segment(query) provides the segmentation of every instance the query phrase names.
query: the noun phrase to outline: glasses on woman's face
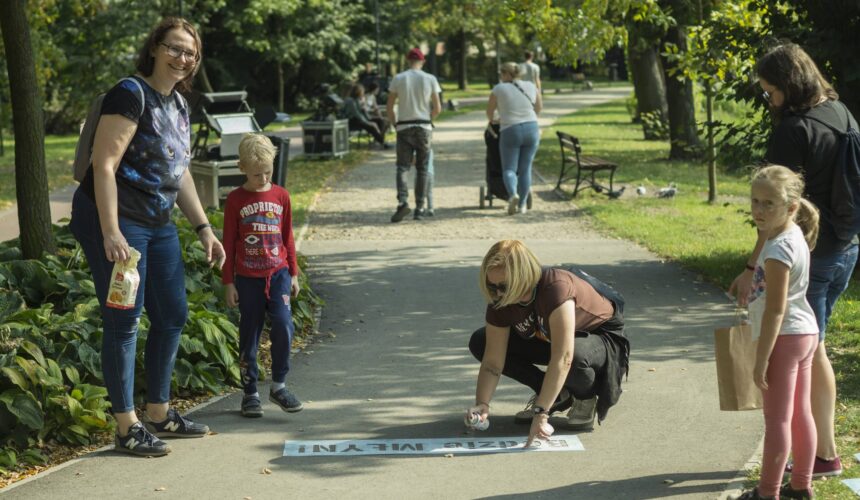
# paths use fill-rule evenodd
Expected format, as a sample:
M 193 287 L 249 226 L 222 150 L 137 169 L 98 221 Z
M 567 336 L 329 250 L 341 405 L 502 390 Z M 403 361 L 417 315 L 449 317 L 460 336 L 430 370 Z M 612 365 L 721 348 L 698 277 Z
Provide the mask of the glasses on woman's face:
M 502 294 L 503 296 L 507 291 L 507 285 L 504 283 L 495 284 L 487 280 L 486 285 L 487 289 L 494 295 Z
M 199 56 L 197 52 L 184 50 L 182 48 L 165 43 L 161 42 L 160 45 L 164 46 L 168 55 L 174 58 L 178 59 L 183 56 L 187 60 L 195 62 L 198 60 Z
M 771 101 L 771 94 L 767 91 L 766 90 L 762 92 L 761 96 L 766 102 L 770 103 Z

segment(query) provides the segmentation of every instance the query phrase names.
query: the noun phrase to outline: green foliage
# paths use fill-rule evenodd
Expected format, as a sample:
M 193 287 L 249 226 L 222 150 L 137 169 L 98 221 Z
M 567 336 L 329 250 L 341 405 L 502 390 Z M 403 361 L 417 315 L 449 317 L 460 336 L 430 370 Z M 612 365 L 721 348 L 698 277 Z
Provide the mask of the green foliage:
M 0 245 L 0 473 L 19 464 L 45 461 L 37 449 L 48 440 L 83 445 L 92 443 L 95 434 L 111 430 L 112 422 L 108 416 L 109 404 L 103 382 L 100 354 L 102 337 L 100 309 L 86 262 L 67 227 L 54 226 L 59 248 L 58 255 L 45 255 L 41 260 L 21 260 L 14 240 Z M 181 336 L 172 384 L 173 394 L 201 394 L 219 392 L 224 386 L 239 386 L 237 311 L 225 308 L 219 273 L 207 264 L 202 247 L 188 221 L 177 215 L 176 220 L 186 271 L 186 289 L 189 306 L 189 318 Z M 294 321 L 299 335 L 307 335 L 314 330 L 314 309 L 323 303 L 310 288 L 306 278 L 301 277 L 299 298 L 293 301 Z M 146 389 L 143 366 L 144 347 L 150 326 L 145 315 L 141 320 L 137 342 L 135 400 L 141 402 Z M 208 218 L 217 225 L 222 225 L 223 214 L 211 211 Z

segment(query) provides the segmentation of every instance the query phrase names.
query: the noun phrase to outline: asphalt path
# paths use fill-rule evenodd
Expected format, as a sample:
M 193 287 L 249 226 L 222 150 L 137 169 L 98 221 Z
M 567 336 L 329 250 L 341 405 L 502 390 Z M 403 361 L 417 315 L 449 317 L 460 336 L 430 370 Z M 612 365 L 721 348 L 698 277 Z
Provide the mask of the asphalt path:
M 536 205 L 527 216 L 507 217 L 502 208 L 478 209 L 478 187 L 484 179 L 483 114 L 471 113 L 440 122 L 435 132 L 437 217 L 423 221 L 387 222 L 394 207 L 394 153 L 380 152 L 342 178 L 319 198 L 301 242 L 315 289 L 325 298 L 318 340 L 294 356 L 288 385 L 306 403 L 303 412 L 287 415 L 266 401 L 263 419 L 243 419 L 239 414 L 239 393 L 215 400 L 193 412 L 193 419 L 209 424 L 216 433 L 201 439 L 171 441 L 172 454 L 159 459 L 140 459 L 104 450 L 2 491 L 17 498 L 479 498 L 700 499 L 721 497 L 757 449 L 764 429 L 760 412 L 719 412 L 713 352 L 713 329 L 732 322 L 732 310 L 721 290 L 628 241 L 611 238 L 592 229 L 569 201 L 559 199 L 548 184 L 535 180 Z M 457 454 L 453 455 L 282 457 L 285 440 L 490 439 L 527 434 L 527 427 L 514 425 L 512 417 L 531 396 L 529 389 L 503 379 L 492 403 L 489 431 L 465 437 L 461 414 L 472 402 L 478 365 L 466 349 L 470 333 L 483 323 L 483 303 L 476 284 L 480 260 L 494 240 L 511 237 L 523 239 L 545 264 L 577 265 L 614 286 L 625 295 L 627 331 L 632 345 L 630 372 L 620 400 L 601 427 L 577 434 L 585 451 Z M 607 89 L 547 97 L 541 125 L 548 128 L 556 117 L 588 105 L 627 96 L 631 89 Z M 566 435 L 563 418 L 553 418 L 557 433 Z

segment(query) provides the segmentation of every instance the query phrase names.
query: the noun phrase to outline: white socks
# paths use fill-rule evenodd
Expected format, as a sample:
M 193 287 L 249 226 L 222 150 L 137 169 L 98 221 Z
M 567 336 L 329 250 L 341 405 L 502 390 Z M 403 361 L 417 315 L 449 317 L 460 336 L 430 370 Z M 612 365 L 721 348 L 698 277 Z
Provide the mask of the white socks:
M 281 389 L 285 388 L 285 383 L 283 382 L 279 383 L 275 382 L 273 382 L 271 386 L 270 392 L 273 393 L 277 392 Z

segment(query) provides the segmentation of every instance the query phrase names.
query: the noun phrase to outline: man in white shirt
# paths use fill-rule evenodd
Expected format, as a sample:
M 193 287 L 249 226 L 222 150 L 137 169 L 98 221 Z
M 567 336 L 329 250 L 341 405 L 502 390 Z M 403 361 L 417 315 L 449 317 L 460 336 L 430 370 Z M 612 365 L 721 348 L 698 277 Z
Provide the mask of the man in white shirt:
M 409 69 L 395 76 L 390 83 L 386 112 L 390 123 L 394 123 L 397 131 L 396 164 L 397 172 L 396 179 L 398 206 L 391 218 L 391 222 L 399 222 L 411 212 L 408 202 L 408 192 L 407 175 L 414 155 L 417 173 L 415 188 L 416 209 L 413 218 L 420 221 L 426 194 L 428 159 L 432 137 L 432 121 L 441 111 L 441 102 L 439 96 L 441 89 L 435 77 L 422 71 L 425 58 L 420 49 L 414 48 L 407 53 L 406 57 Z M 395 103 L 398 107 L 397 120 L 394 113 Z
M 524 53 L 525 61 L 519 65 L 520 67 L 520 79 L 524 81 L 529 81 L 535 84 L 539 92 L 542 92 L 540 76 L 540 68 L 533 60 L 534 55 L 532 51 L 526 50 Z

